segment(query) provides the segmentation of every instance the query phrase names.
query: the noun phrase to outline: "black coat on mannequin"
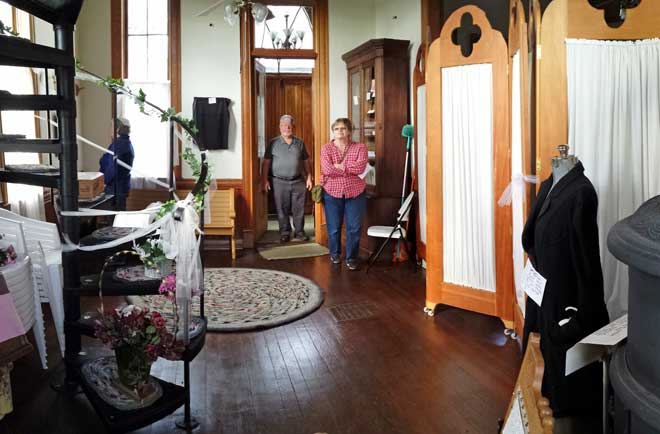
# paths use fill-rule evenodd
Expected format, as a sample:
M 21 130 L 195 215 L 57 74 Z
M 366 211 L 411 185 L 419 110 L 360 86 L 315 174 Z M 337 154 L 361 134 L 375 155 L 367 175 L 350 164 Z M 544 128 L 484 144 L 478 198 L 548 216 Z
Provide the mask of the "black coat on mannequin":
M 538 332 L 541 336 L 541 349 L 545 363 L 542 392 L 549 400 L 556 417 L 599 411 L 601 403 L 602 376 L 600 364 L 593 364 L 565 377 L 566 351 L 580 340 L 608 323 L 609 319 L 604 299 L 602 271 L 600 262 L 597 217 L 598 200 L 594 187 L 585 176 L 582 164 L 578 163 L 551 189 L 553 181 L 552 176 L 542 183 L 536 202 L 526 223 L 522 237 L 523 246 L 536 270 L 547 280 L 541 308 L 529 296 L 526 305 L 523 348 L 530 332 Z M 557 323 L 566 318 L 571 318 L 563 327 Z M 566 311 L 569 306 L 578 309 Z

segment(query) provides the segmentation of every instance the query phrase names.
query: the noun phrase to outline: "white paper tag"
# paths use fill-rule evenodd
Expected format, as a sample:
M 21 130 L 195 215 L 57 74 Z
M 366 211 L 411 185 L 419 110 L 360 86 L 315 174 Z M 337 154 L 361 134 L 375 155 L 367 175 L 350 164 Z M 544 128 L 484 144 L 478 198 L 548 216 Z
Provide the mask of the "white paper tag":
M 580 343 L 587 344 L 591 344 L 611 346 L 616 345 L 627 337 L 627 331 L 628 321 L 627 314 L 624 315 L 581 340 Z
M 565 375 L 569 375 L 585 366 L 598 360 L 602 360 L 609 350 L 617 345 L 627 337 L 627 332 L 628 318 L 626 313 L 624 315 L 583 339 L 568 350 L 566 354 Z
M 521 413 L 520 403 L 520 399 L 519 395 L 516 391 L 514 400 L 512 404 L 511 411 L 503 429 L 501 434 L 523 434 L 526 432 L 525 427 L 523 421 L 523 417 Z
M 522 286 L 525 293 L 539 306 L 541 306 L 543 298 L 545 287 L 547 280 L 536 271 L 532 264 L 528 259 L 524 270 Z
M 208 103 L 211 104 L 216 104 L 216 98 L 214 97 L 209 97 L 208 99 Z

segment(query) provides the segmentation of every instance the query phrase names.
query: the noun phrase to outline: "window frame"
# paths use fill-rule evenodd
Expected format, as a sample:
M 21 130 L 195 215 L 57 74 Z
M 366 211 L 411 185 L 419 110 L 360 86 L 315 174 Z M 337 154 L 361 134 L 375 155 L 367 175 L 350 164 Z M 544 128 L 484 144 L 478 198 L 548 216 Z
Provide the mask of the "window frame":
M 168 0 L 168 78 L 170 82 L 170 104 L 177 112 L 181 112 L 181 0 Z M 112 77 L 127 79 L 128 67 L 128 33 L 127 0 L 111 0 L 111 71 Z M 179 165 L 173 166 L 177 181 L 181 176 L 181 158 L 175 159 L 179 161 Z M 181 156 L 181 142 L 177 140 L 175 152 Z M 115 101 L 111 100 L 112 109 L 116 111 Z

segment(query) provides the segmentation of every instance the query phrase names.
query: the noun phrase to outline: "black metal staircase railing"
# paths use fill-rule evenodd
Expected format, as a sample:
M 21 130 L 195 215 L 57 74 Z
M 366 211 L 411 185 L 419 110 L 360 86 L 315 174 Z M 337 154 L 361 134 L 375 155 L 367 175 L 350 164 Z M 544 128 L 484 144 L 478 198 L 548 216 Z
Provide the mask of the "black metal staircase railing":
M 57 111 L 58 137 L 46 139 L 27 139 L 20 136 L 0 135 L 0 152 L 27 152 L 57 154 L 59 159 L 59 168 L 55 173 L 29 172 L 0 168 L 0 182 L 20 183 L 59 189 L 61 211 L 78 211 L 77 144 L 76 134 L 75 73 L 75 61 L 73 55 L 73 30 L 84 0 L 0 0 L 53 24 L 55 36 L 55 48 L 35 44 L 23 39 L 0 35 L 0 65 L 43 68 L 55 71 L 57 84 L 56 95 L 15 95 L 0 91 L 0 112 L 10 110 L 41 111 Z M 185 417 L 178 425 L 188 429 L 193 428 L 196 424 L 190 413 L 189 363 L 202 349 L 205 341 L 206 321 L 202 318 L 203 332 L 191 340 L 184 353 L 185 388 L 157 379 L 163 390 L 163 397 L 150 406 L 138 410 L 120 411 L 104 402 L 86 382 L 81 374 L 80 369 L 85 360 L 80 355 L 82 347 L 82 336 L 92 334 L 90 325 L 81 319 L 80 296 L 98 294 L 81 280 L 79 263 L 82 256 L 91 253 L 65 252 L 63 258 L 65 329 L 66 348 L 65 355 L 66 376 L 64 390 L 74 390 L 79 384 L 109 432 L 126 432 L 146 426 L 170 414 L 183 405 L 185 409 Z M 76 244 L 79 240 L 80 225 L 78 217 L 61 216 L 61 233 Z M 131 292 L 157 294 L 158 286 L 153 284 L 148 288 L 137 288 Z M 195 189 L 201 189 L 207 168 L 204 163 L 203 175 Z M 127 294 L 127 286 L 116 288 L 117 293 Z M 112 288 L 109 284 L 103 292 L 112 296 Z

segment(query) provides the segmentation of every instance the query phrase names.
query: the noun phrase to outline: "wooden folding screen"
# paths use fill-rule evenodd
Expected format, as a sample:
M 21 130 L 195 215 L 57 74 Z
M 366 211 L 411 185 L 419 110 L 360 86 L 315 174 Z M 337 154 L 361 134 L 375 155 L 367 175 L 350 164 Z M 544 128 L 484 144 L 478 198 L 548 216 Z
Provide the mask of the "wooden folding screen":
M 510 0 L 508 47 L 511 112 L 512 175 L 516 174 L 529 175 L 533 174 L 531 139 L 531 76 L 529 64 L 528 35 L 525 11 L 521 0 Z M 520 225 L 518 230 L 522 231 L 522 225 L 530 212 L 532 188 L 523 187 L 525 193 L 522 199 L 522 209 L 516 207 L 513 200 L 511 206 L 512 220 L 519 219 Z M 516 293 L 514 299 L 514 330 L 522 337 L 524 322 L 524 297 L 521 301 Z M 514 281 L 514 289 L 519 293 L 521 276 L 516 274 L 515 265 L 519 266 L 518 271 L 520 275 L 525 263 L 516 264 L 516 260 L 521 261 L 520 257 L 516 258 L 515 247 L 513 252 Z M 513 232 L 513 238 L 512 243 L 522 249 L 521 233 L 515 230 L 516 226 L 512 222 Z M 521 165 L 517 166 L 517 161 L 513 161 L 516 154 L 521 156 Z M 517 103 L 519 107 L 519 114 L 513 109 Z M 514 78 L 517 74 L 519 82 L 514 84 Z M 515 65 L 514 59 L 517 55 L 519 64 Z M 521 137 L 519 141 L 513 139 L 517 135 Z M 519 101 L 514 101 L 514 96 L 518 96 Z M 517 115 L 518 119 L 514 120 L 514 115 Z M 516 145 L 520 148 L 513 150 Z M 519 129 L 515 131 L 516 124 Z M 516 216 L 516 211 L 521 214 Z
M 414 155 L 415 161 L 413 173 L 413 188 L 417 193 L 415 197 L 415 205 L 416 244 L 417 256 L 425 260 L 426 256 L 426 156 L 426 97 L 425 74 L 425 66 L 427 47 L 423 42 L 418 49 L 412 78 L 413 82 L 413 124 L 415 128 L 414 147 Z
M 588 0 L 554 0 L 547 8 L 542 16 L 540 53 L 536 54 L 540 58 L 538 83 L 539 89 L 539 110 L 537 118 L 538 137 L 537 148 L 537 172 L 543 180 L 551 174 L 551 157 L 557 155 L 557 145 L 568 143 L 568 105 L 566 49 L 565 38 L 574 38 L 604 40 L 631 40 L 655 38 L 660 37 L 660 1 L 643 1 L 636 7 L 626 10 L 626 18 L 619 28 L 609 27 L 604 18 L 604 11 L 591 6 Z
M 426 249 L 427 265 L 426 309 L 433 312 L 438 304 L 445 304 L 499 317 L 508 328 L 513 327 L 513 315 L 514 299 L 512 268 L 511 207 L 498 207 L 496 201 L 511 179 L 510 169 L 508 56 L 506 43 L 500 33 L 492 29 L 484 12 L 476 6 L 465 6 L 455 11 L 448 19 L 443 27 L 440 37 L 431 44 L 426 63 L 427 109 L 427 202 L 428 236 Z M 495 254 L 495 291 L 491 292 L 446 282 L 444 274 L 443 231 L 443 168 L 452 162 L 443 162 L 442 87 L 443 68 L 479 64 L 492 64 L 492 115 L 493 175 L 492 184 L 494 200 L 493 205 Z M 464 15 L 464 23 L 472 23 L 471 29 L 477 26 L 479 31 L 469 36 L 471 52 L 464 57 L 458 34 L 465 42 L 465 35 L 470 29 L 460 29 Z

